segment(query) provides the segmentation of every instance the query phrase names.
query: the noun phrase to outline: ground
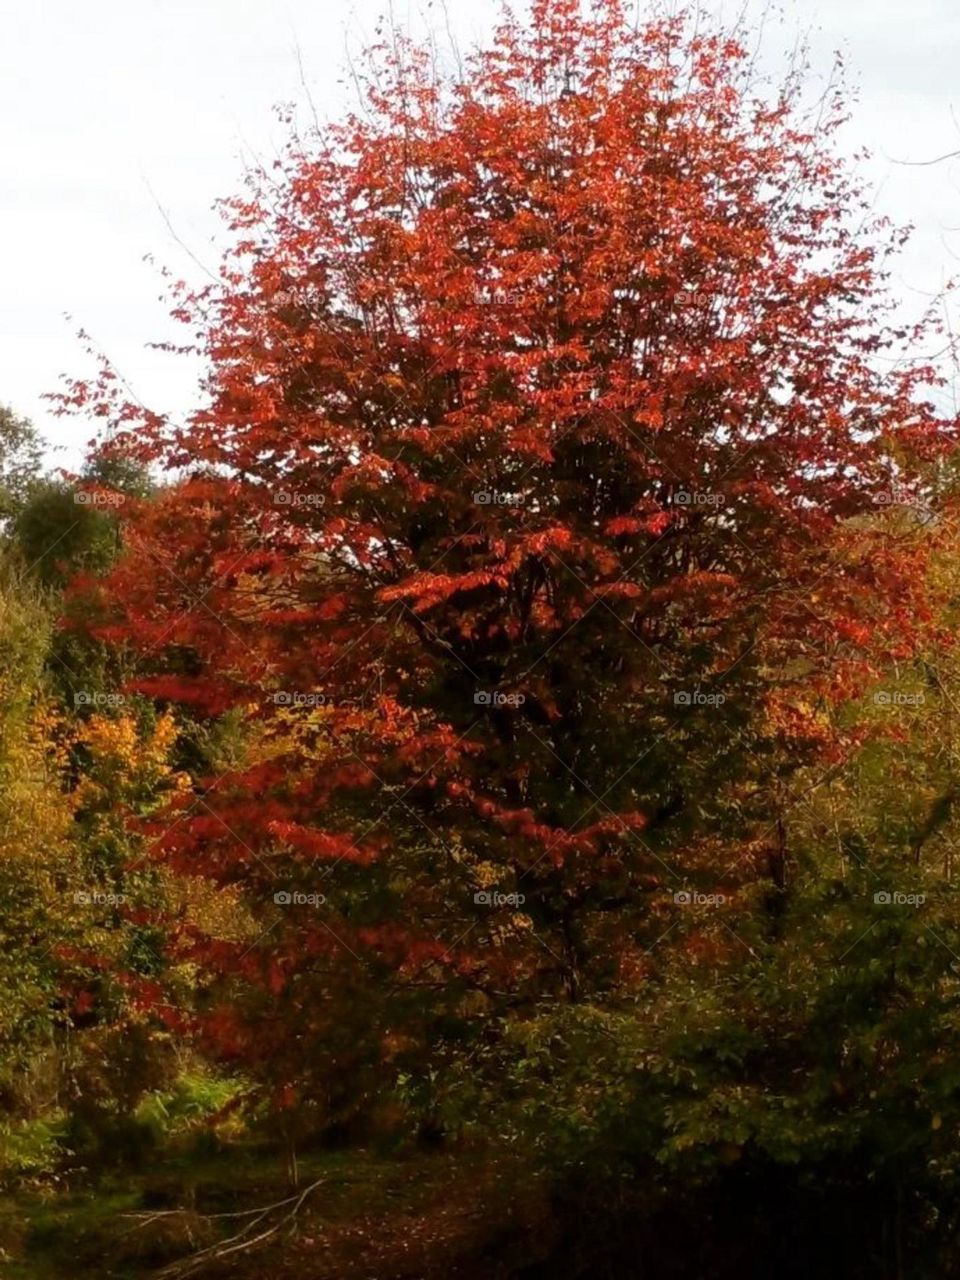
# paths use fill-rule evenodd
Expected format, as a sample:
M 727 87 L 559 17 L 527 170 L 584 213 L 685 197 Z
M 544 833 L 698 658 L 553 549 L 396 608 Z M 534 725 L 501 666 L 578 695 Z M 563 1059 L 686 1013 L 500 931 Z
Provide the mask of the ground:
M 543 1183 L 522 1162 L 477 1151 L 389 1156 L 353 1151 L 311 1155 L 299 1161 L 299 1190 L 312 1187 L 295 1216 L 254 1250 L 236 1252 L 192 1274 L 233 1280 L 393 1280 L 501 1280 L 520 1275 L 548 1257 L 553 1231 Z M 252 1224 L 256 1210 L 284 1200 L 291 1194 L 278 1160 L 251 1148 L 235 1147 L 208 1158 L 168 1160 L 135 1175 L 116 1174 L 95 1188 L 58 1191 L 42 1188 L 0 1202 L 0 1249 L 9 1280 L 143 1280 Z M 248 1233 L 255 1236 L 284 1220 L 293 1205 L 276 1207 Z

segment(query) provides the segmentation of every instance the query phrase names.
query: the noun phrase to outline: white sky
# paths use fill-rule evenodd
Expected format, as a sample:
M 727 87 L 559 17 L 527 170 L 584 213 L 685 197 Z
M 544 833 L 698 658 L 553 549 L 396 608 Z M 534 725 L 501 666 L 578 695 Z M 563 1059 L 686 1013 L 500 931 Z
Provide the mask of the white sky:
M 60 465 L 76 465 L 92 426 L 52 416 L 41 395 L 56 388 L 61 373 L 84 374 L 90 367 L 74 333 L 85 327 L 146 404 L 182 416 L 194 401 L 197 366 L 147 349 L 146 343 L 179 335 L 160 300 L 160 275 L 142 259 L 149 253 L 180 275 L 199 280 L 200 273 L 178 245 L 156 204 L 159 200 L 179 238 L 203 261 L 215 266 L 223 233 L 211 202 L 239 190 L 245 156 L 272 157 L 284 138 L 271 107 L 279 101 L 305 101 L 296 53 L 299 44 L 307 85 L 321 115 L 334 114 L 353 94 L 343 75 L 346 49 L 359 50 L 388 0 L 0 0 L 0 399 L 34 420 L 50 441 L 66 448 L 55 457 Z M 876 153 L 869 172 L 879 188 L 877 208 L 897 221 L 913 221 L 916 234 L 896 273 L 895 286 L 911 310 L 960 268 L 960 159 L 930 167 L 903 167 L 894 160 L 926 160 L 960 148 L 957 56 L 960 51 L 960 4 L 948 0 L 784 0 L 787 27 L 770 31 L 770 52 L 783 50 L 797 24 L 811 30 L 817 70 L 827 74 L 833 49 L 842 49 L 860 97 L 848 139 Z M 447 0 L 451 26 L 465 48 L 490 29 L 495 0 Z M 396 18 L 418 26 L 426 4 L 395 0 Z M 443 10 L 435 6 L 427 11 L 442 33 Z

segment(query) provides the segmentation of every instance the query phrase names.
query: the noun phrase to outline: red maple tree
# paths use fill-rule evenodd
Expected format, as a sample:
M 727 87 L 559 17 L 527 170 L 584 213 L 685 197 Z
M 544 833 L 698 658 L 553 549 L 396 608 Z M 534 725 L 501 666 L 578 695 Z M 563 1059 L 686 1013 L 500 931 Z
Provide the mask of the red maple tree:
M 834 145 L 845 102 L 834 90 L 806 111 L 799 69 L 774 91 L 757 84 L 741 39 L 696 30 L 684 16 L 634 26 L 613 1 L 584 16 L 576 0 L 536 0 L 528 27 L 510 19 L 449 84 L 425 50 L 396 37 L 371 49 L 359 113 L 301 139 L 226 208 L 234 238 L 218 283 L 178 293 L 177 314 L 196 330 L 209 366 L 206 403 L 181 427 L 126 403 L 110 376 L 74 387 L 67 401 L 108 418 L 110 447 L 168 467 L 175 479 L 151 501 L 124 504 L 126 554 L 100 591 L 99 635 L 139 651 L 145 691 L 202 717 L 241 716 L 255 746 L 245 763 L 201 781 L 156 830 L 156 853 L 181 870 L 239 886 L 261 916 L 264 934 L 251 945 L 188 937 L 208 969 L 261 992 L 251 1010 L 218 1020 L 223 1040 L 252 1059 L 277 1050 L 263 1026 L 296 1013 L 303 1058 L 335 1037 L 360 1070 L 356 1012 L 344 1022 L 344 993 L 379 991 L 361 1015 L 386 1057 L 393 1021 L 436 1033 L 471 990 L 496 1002 L 593 993 L 638 980 L 684 886 L 786 876 L 783 825 L 792 768 L 844 755 L 816 708 L 862 690 L 881 653 L 907 655 L 926 616 L 916 596 L 929 537 L 914 521 L 877 518 L 888 499 L 917 491 L 919 464 L 939 455 L 953 434 L 930 403 L 934 369 L 880 359 L 923 334 L 893 327 L 882 268 L 902 235 L 875 219 Z M 324 896 L 322 905 L 273 901 L 295 891 Z

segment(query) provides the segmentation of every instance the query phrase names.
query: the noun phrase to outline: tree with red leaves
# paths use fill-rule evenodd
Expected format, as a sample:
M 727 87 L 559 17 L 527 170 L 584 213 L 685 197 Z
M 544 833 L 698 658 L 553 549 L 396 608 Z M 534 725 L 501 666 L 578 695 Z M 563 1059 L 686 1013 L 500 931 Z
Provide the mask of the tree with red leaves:
M 862 731 L 834 728 L 822 710 L 862 692 L 882 655 L 909 656 L 930 612 L 918 597 L 930 531 L 880 509 L 918 492 L 920 472 L 945 451 L 954 431 L 930 403 L 938 377 L 928 365 L 886 359 L 926 333 L 893 325 L 883 265 L 903 237 L 877 220 L 833 145 L 845 104 L 833 88 L 808 110 L 799 68 L 774 91 L 756 83 L 745 43 L 675 16 L 635 26 L 613 0 L 584 15 L 577 0 L 536 0 L 528 27 L 506 18 L 493 43 L 447 83 L 426 51 L 397 37 L 369 51 L 361 112 L 301 139 L 226 208 L 234 238 L 217 284 L 178 291 L 177 314 L 196 330 L 209 366 L 206 403 L 181 427 L 126 403 L 109 371 L 65 398 L 111 424 L 109 448 L 170 469 L 177 478 L 148 501 L 123 504 L 126 554 L 98 591 L 97 635 L 140 653 L 141 690 L 207 721 L 227 716 L 246 727 L 246 756 L 209 772 L 153 829 L 155 854 L 173 867 L 238 889 L 256 921 L 249 940 L 214 939 L 186 926 L 173 939 L 222 985 L 206 1019 L 224 1050 L 264 1069 L 288 1098 L 322 1059 L 338 1064 L 322 1110 L 335 1118 L 378 1071 L 398 1071 L 411 1046 L 476 1043 L 488 1013 L 633 991 L 657 966 L 657 940 L 677 927 L 689 893 L 790 883 L 790 775 L 803 765 L 840 763 Z

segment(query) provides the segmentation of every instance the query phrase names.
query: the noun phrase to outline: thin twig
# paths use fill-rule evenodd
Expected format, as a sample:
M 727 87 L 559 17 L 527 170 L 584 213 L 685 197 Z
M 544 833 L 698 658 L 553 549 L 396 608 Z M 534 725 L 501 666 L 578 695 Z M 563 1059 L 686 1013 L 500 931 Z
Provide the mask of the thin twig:
M 251 1221 L 234 1235 L 207 1247 L 187 1258 L 171 1264 L 159 1271 L 157 1276 L 173 1278 L 189 1275 L 207 1263 L 240 1251 L 251 1249 L 267 1240 L 295 1219 L 307 1197 L 327 1180 L 319 1179 L 297 1194 L 265 1207 L 234 1214 L 201 1215 L 209 1220 L 237 1217 L 251 1217 Z M 292 1203 L 293 1206 L 288 1213 L 272 1226 L 252 1237 L 246 1238 L 272 1211 Z

